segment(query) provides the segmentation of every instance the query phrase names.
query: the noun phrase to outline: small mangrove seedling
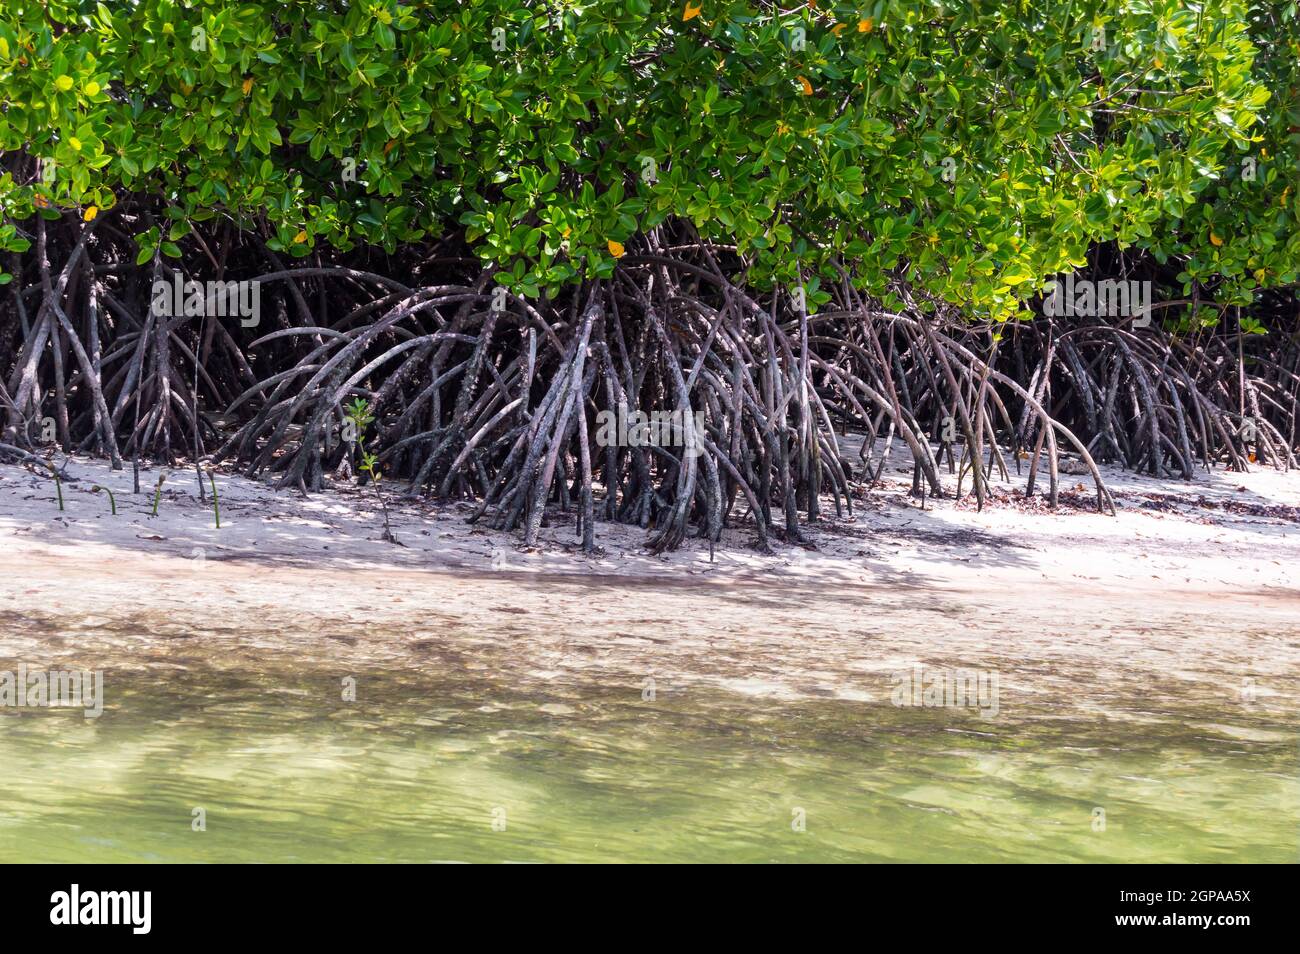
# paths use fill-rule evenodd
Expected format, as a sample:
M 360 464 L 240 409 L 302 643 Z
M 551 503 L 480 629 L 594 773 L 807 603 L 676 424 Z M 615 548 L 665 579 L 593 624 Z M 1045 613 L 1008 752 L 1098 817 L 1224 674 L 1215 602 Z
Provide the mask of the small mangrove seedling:
M 61 488 L 61 480 L 57 468 L 47 461 L 40 461 L 44 466 L 48 468 L 55 482 L 59 508 L 60 512 L 65 510 L 64 501 Z
M 215 523 L 216 529 L 220 529 L 220 520 L 218 496 L 214 475 L 209 471 L 209 479 L 212 492 Z
M 399 543 L 391 529 L 389 515 L 383 495 L 379 487 L 382 475 L 378 465 L 378 456 L 366 450 L 364 439 L 364 429 L 375 419 L 365 399 L 357 398 L 344 408 L 345 417 L 355 425 L 357 443 L 361 456 L 360 470 L 369 476 L 375 488 L 376 496 L 381 506 L 384 524 L 383 538 L 386 542 Z
M 156 517 L 158 512 L 158 508 L 162 487 L 167 475 L 164 472 L 159 475 L 156 487 L 152 510 L 152 516 Z
M 117 516 L 115 497 L 111 489 L 97 485 L 91 487 L 92 491 L 97 493 L 101 491 L 101 490 L 107 493 L 110 500 L 111 511 L 112 515 Z

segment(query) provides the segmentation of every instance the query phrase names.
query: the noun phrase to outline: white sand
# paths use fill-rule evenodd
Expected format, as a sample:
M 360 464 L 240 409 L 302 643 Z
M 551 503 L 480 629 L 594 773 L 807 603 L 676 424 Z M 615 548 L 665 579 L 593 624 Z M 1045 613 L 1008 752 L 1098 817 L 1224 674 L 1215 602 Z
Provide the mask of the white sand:
M 808 533 L 816 550 L 774 543 L 775 556 L 752 549 L 752 529 L 729 530 L 713 562 L 699 539 L 672 555 L 650 555 L 641 529 L 599 523 L 597 557 L 581 555 L 571 515 L 555 518 L 536 553 L 517 549 L 518 536 L 466 525 L 467 505 L 436 506 L 389 497 L 399 547 L 382 541 L 373 488 L 346 487 L 306 498 L 231 475 L 218 475 L 222 528 L 200 500 L 193 470 L 170 474 L 156 519 L 150 515 L 156 471 L 141 472 L 142 494 L 133 494 L 130 468 L 112 473 L 103 462 L 75 458 L 59 512 L 52 480 L 15 464 L 0 467 L 0 657 L 45 662 L 113 657 L 115 665 L 185 665 L 198 646 L 234 665 L 254 667 L 270 655 L 326 666 L 459 667 L 514 683 L 597 684 L 633 688 L 654 677 L 659 693 L 704 685 L 765 697 L 888 700 L 887 674 L 914 665 L 991 668 L 1001 673 L 1004 713 L 1018 704 L 1111 711 L 1111 698 L 1145 692 L 1189 705 L 1248 707 L 1283 716 L 1300 700 L 1300 472 L 1202 473 L 1192 484 L 1105 471 L 1120 508 L 1118 517 L 1023 500 L 1023 481 L 1004 486 L 983 513 L 970 500 L 928 500 L 924 512 L 906 495 L 911 469 L 898 459 L 852 518 L 829 519 Z M 119 513 L 111 517 L 107 495 L 90 491 L 95 483 L 114 489 Z M 1062 476 L 1067 490 L 1082 481 L 1090 498 L 1088 477 Z

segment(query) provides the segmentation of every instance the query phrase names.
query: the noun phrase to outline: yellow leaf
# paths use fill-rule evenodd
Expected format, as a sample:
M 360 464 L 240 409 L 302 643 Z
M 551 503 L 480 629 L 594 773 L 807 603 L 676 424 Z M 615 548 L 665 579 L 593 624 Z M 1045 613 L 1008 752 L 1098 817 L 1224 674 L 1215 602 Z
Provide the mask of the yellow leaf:
M 76 136 L 71 136 L 68 141 L 70 146 L 76 151 L 80 151 L 82 147 L 81 141 Z
M 180 88 L 184 96 L 188 96 L 192 91 L 194 87 L 190 84 L 182 82 L 180 85 Z
M 55 87 L 61 91 L 67 91 L 71 89 L 73 85 L 73 81 L 71 77 L 67 75 L 61 75 L 55 79 Z
M 254 81 L 251 77 L 244 80 L 242 85 L 243 95 L 248 96 L 253 86 Z
M 49 208 L 49 202 L 43 195 L 37 194 L 33 198 L 34 205 L 38 208 Z
M 864 18 L 859 21 L 858 26 L 858 32 L 863 33 L 869 33 L 873 31 L 874 27 L 873 18 Z
M 612 256 L 616 258 L 620 258 L 624 256 L 625 252 L 624 246 L 620 243 L 612 240 L 607 240 L 607 246 L 609 251 Z
M 98 213 L 98 208 L 94 205 L 89 205 L 83 213 L 83 221 L 88 222 L 92 221 Z
M 839 23 L 834 26 L 831 31 L 834 35 L 838 37 L 841 32 L 847 28 L 847 24 L 843 23 Z
M 682 17 L 682 21 L 685 22 L 700 16 L 702 9 L 702 4 L 693 7 L 688 0 L 685 6 Z
M 782 134 L 791 132 L 791 127 L 787 124 L 783 122 L 778 122 L 776 126 L 776 131 Z
M 307 234 L 304 229 L 304 231 L 300 231 L 294 236 L 293 241 L 295 244 L 299 244 L 304 243 L 307 239 Z
M 9 48 L 7 40 L 3 37 L 0 37 L 0 56 L 7 59 L 9 56 Z
M 804 95 L 808 96 L 812 96 L 814 92 L 813 86 L 808 79 L 807 79 L 801 75 L 797 77 L 798 82 L 802 85 L 803 89 Z
M 1154 63 L 1157 69 L 1162 69 L 1164 65 L 1163 57 L 1157 55 L 1154 59 Z
M 97 82 L 91 81 L 85 85 L 84 90 L 87 96 L 96 96 L 100 91 L 101 87 Z
M 384 155 L 387 155 L 395 147 L 396 143 L 396 139 L 390 139 L 385 145 L 383 149 Z
M 1213 246 L 1218 247 L 1223 245 L 1223 240 L 1211 231 L 1209 237 L 1210 241 Z

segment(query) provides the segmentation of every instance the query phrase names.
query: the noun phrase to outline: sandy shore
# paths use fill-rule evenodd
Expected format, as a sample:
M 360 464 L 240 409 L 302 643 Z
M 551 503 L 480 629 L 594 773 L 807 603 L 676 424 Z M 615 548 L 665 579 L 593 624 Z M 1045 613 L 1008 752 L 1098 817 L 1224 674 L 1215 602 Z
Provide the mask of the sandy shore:
M 700 684 L 774 698 L 827 697 L 878 703 L 889 700 L 888 674 L 913 666 L 990 669 L 1002 674 L 1003 713 L 1072 709 L 1114 712 L 1113 699 L 1138 694 L 1180 705 L 1244 706 L 1289 720 L 1300 694 L 1300 474 L 1214 472 L 1184 484 L 1107 471 L 1119 516 L 1023 500 L 1019 485 L 1003 485 L 983 513 L 969 500 L 929 500 L 924 511 L 906 494 L 911 472 L 899 463 L 851 517 L 830 518 L 810 533 L 813 549 L 776 544 L 773 556 L 752 549 L 752 532 L 731 529 L 712 560 L 701 540 L 663 557 L 646 552 L 644 530 L 601 523 L 597 528 L 598 556 L 580 554 L 571 516 L 556 516 L 535 553 L 520 550 L 517 537 L 465 524 L 468 507 L 389 499 L 400 547 L 384 542 L 372 488 L 343 487 L 307 498 L 237 477 L 219 474 L 220 530 L 191 470 L 169 475 L 156 518 L 150 515 L 156 471 L 141 472 L 141 495 L 131 493 L 131 473 L 75 458 L 59 511 L 52 479 L 9 464 L 0 471 L 0 659 L 181 668 L 200 651 L 229 665 L 255 667 L 273 656 L 330 668 L 459 668 L 515 683 L 638 685 L 650 678 L 666 694 Z M 109 500 L 95 485 L 113 488 L 119 513 L 111 516 Z

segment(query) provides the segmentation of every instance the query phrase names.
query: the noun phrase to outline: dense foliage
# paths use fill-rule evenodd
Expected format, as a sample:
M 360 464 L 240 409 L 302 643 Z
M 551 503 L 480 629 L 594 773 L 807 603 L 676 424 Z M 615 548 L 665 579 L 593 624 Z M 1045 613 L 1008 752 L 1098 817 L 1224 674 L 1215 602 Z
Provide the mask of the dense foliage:
M 599 0 L 589 3 L 334 3 L 16 2 L 0 20 L 0 80 L 6 93 L 0 147 L 56 164 L 53 184 L 31 186 L 31 171 L 5 180 L 7 213 L 20 220 L 40 198 L 59 208 L 111 208 L 124 193 L 164 197 L 167 243 L 218 215 L 267 224 L 270 248 L 304 257 L 315 244 L 396 246 L 455 230 L 526 290 L 610 273 L 618 246 L 671 217 L 690 220 L 705 239 L 750 254 L 786 278 L 834 253 L 852 262 L 863 286 L 880 291 L 895 270 L 953 302 L 1006 315 L 1053 273 L 1084 264 L 1090 243 L 1113 239 L 1186 261 L 1185 282 L 1227 277 L 1245 288 L 1293 283 L 1300 265 L 1296 136 L 1300 41 L 1295 4 L 1150 1 L 808 4 L 787 12 L 767 3 L 652 4 L 649 0 Z M 159 238 L 158 228 L 140 232 L 142 258 Z M 1246 158 L 1255 160 L 1254 182 L 1240 179 Z

